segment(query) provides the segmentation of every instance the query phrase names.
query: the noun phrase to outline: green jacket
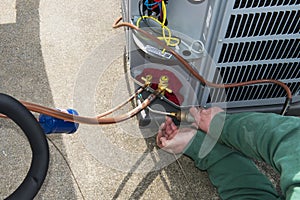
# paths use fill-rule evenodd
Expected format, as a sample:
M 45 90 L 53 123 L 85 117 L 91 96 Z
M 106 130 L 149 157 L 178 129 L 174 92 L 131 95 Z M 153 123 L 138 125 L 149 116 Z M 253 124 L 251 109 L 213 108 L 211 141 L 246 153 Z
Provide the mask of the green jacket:
M 300 118 L 283 116 L 269 113 L 247 113 L 233 114 L 219 113 L 212 120 L 208 134 L 198 131 L 194 138 L 185 150 L 184 153 L 195 161 L 195 165 L 202 170 L 207 170 L 211 181 L 217 188 L 221 199 L 278 199 L 282 198 L 289 199 L 300 199 Z M 284 197 L 280 197 L 269 180 L 261 173 L 250 158 L 265 161 L 280 173 L 280 184 Z M 209 144 L 214 145 L 211 151 L 204 157 L 198 152 L 203 152 L 200 146 L 207 146 L 206 141 L 214 141 Z M 206 139 L 210 136 L 210 140 Z

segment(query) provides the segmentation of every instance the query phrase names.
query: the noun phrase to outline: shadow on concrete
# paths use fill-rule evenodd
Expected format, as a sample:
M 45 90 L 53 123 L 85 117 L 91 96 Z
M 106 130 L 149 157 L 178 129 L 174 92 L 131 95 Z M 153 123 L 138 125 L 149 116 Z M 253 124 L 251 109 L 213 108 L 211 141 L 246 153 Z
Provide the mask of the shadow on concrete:
M 10 95 L 18 99 L 36 103 L 47 106 L 53 107 L 53 100 L 49 83 L 47 77 L 40 42 L 40 35 L 39 0 L 16 0 L 16 23 L 6 24 L 0 24 L 0 91 Z M 28 149 L 29 143 L 24 142 L 24 137 L 22 131 L 15 126 L 8 120 L 1 120 L 1 133 L 6 133 L 15 132 L 11 134 L 5 134 L 6 138 L 2 135 L 0 144 L 1 148 L 11 148 L 9 149 L 2 149 L 0 175 L 1 173 L 1 180 L 6 180 L 6 184 L 2 181 L 1 185 L 9 185 L 0 189 L 0 193 L 1 199 L 10 194 L 19 184 L 18 179 L 25 177 L 15 177 L 23 175 L 20 171 L 24 171 L 22 163 L 29 162 L 31 158 L 24 160 L 29 152 L 21 149 Z M 66 164 L 52 144 L 49 142 L 50 150 L 50 164 L 48 174 L 45 182 L 36 198 L 39 199 L 76 199 L 76 197 L 72 182 L 72 178 Z M 58 142 L 62 140 L 60 136 L 54 136 L 54 140 Z M 4 154 L 6 152 L 13 152 L 11 156 Z M 64 152 L 63 144 L 60 151 Z M 17 161 L 10 162 L 11 159 L 15 159 Z M 12 167 L 11 163 L 17 165 Z M 5 163 L 10 163 L 8 167 Z
M 154 164 L 153 170 L 150 170 L 138 184 L 128 199 L 142 199 L 146 191 L 154 181 L 158 178 L 162 181 L 164 189 L 167 191 L 171 199 L 177 200 L 186 199 L 219 199 L 216 190 L 209 181 L 207 173 L 199 170 L 194 166 L 194 162 L 189 158 L 185 156 L 177 157 L 174 154 L 174 162 L 161 169 L 160 169 L 164 164 L 164 159 L 167 155 L 159 155 L 162 153 L 156 150 L 160 148 L 156 144 L 156 137 L 147 137 L 147 135 L 151 135 L 158 130 L 153 128 L 142 129 L 142 133 L 145 137 L 145 141 L 147 148 L 140 158 L 136 162 L 131 169 L 123 179 L 121 183 L 118 187 L 112 199 L 118 199 L 126 185 L 135 172 L 142 164 L 149 154 Z M 126 53 L 124 53 L 123 58 L 125 77 L 129 94 L 133 93 L 130 84 L 131 79 L 127 69 L 127 60 Z M 157 188 L 157 197 L 159 197 L 159 188 Z M 135 102 L 132 102 L 133 107 L 136 107 Z
M 148 172 L 144 177 L 138 184 L 135 189 L 130 196 L 129 199 L 141 199 L 146 191 L 154 181 L 158 178 L 162 181 L 164 189 L 169 193 L 170 198 L 175 200 L 188 199 L 218 199 L 215 188 L 211 185 L 208 178 L 207 173 L 199 170 L 195 167 L 193 161 L 186 157 L 187 156 L 182 156 L 176 161 L 163 168 L 158 170 L 159 166 L 162 166 L 163 159 L 156 159 L 158 155 L 154 155 L 153 150 L 158 147 L 155 144 L 155 138 L 146 138 L 145 141 L 148 148 L 131 169 L 131 170 L 123 180 L 119 186 L 112 199 L 118 199 L 119 196 L 129 180 L 135 171 L 147 156 L 149 153 L 155 165 L 152 171 Z M 160 190 L 161 189 L 157 188 L 157 196 L 159 197 Z M 166 156 L 158 156 L 160 158 L 162 158 Z

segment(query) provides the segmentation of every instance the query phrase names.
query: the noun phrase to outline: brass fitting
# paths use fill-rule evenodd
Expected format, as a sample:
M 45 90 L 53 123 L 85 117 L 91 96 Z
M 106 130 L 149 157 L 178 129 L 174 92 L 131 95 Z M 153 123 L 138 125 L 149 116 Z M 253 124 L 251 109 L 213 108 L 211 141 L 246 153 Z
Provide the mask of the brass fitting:
M 152 75 L 148 74 L 150 75 L 146 75 L 146 77 L 141 77 L 141 79 L 145 82 L 145 86 L 146 84 L 147 86 L 151 84 L 153 76 L 152 78 Z
M 158 88 L 161 92 L 162 90 L 162 95 L 164 95 L 164 92 L 167 91 L 168 93 L 172 93 L 172 90 L 168 88 L 169 77 L 165 75 L 161 76 L 159 81 Z
M 193 116 L 187 111 L 180 111 L 176 113 L 174 113 L 174 115 L 178 121 L 184 122 L 182 121 L 191 123 L 195 122 L 195 120 Z

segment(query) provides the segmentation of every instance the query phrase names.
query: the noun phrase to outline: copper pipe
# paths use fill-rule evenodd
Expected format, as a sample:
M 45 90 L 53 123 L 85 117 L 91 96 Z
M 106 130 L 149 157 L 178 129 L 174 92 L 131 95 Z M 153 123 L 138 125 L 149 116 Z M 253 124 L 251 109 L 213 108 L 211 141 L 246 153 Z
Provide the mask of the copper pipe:
M 145 89 L 146 85 L 136 91 L 136 93 L 134 94 L 128 99 L 124 102 L 112 109 L 96 116 L 97 117 L 85 117 L 73 115 L 43 106 L 28 102 L 24 101 L 20 101 L 28 110 L 39 113 L 54 117 L 60 119 L 71 122 L 81 123 L 88 124 L 111 124 L 123 121 L 130 118 L 134 116 L 139 112 L 147 107 L 152 101 L 151 101 L 147 98 L 148 100 L 143 104 L 137 107 L 125 114 L 113 117 L 109 117 L 105 118 L 103 117 L 105 116 L 124 106 L 124 105 L 130 101 L 139 94 Z M 152 95 L 150 99 L 154 98 L 152 97 Z
M 125 114 L 113 117 L 109 117 L 105 118 L 103 117 L 109 114 L 110 114 L 119 109 L 125 105 L 133 99 L 144 90 L 147 86 L 148 85 L 145 85 L 140 88 L 131 96 L 125 101 L 117 106 L 110 110 L 100 114 L 95 117 L 85 117 L 74 115 L 69 114 L 61 111 L 25 101 L 20 101 L 28 110 L 39 113 L 54 117 L 60 119 L 67 121 L 72 122 L 97 125 L 98 124 L 111 124 L 120 122 L 128 119 L 131 118 L 144 109 L 154 100 L 159 93 L 151 94 L 142 104 Z M 0 118 L 8 118 L 4 115 L 0 114 Z
M 152 101 L 156 99 L 156 97 L 161 93 L 157 91 L 154 91 L 156 92 L 150 94 L 142 103 L 129 112 L 125 114 L 110 118 L 102 118 L 98 119 L 99 124 L 111 124 L 121 122 L 131 118 L 136 115 L 142 110 L 144 109 L 152 103 Z
M 33 112 L 35 112 L 43 114 L 50 116 L 67 121 L 71 122 L 75 122 L 89 124 L 98 124 L 97 118 L 91 117 L 83 117 L 69 114 L 61 111 L 43 106 L 36 104 L 24 101 L 20 101 L 27 109 Z
M 143 86 L 137 90 L 134 94 L 125 101 L 112 109 L 100 114 L 96 116 L 98 119 L 108 115 L 121 108 L 126 105 L 126 104 L 132 100 L 145 89 L 146 85 Z
M 244 82 L 227 84 L 218 84 L 210 82 L 204 79 L 198 72 L 194 70 L 186 60 L 171 48 L 161 41 L 149 33 L 132 24 L 128 22 L 121 22 L 122 18 L 123 17 L 119 17 L 114 23 L 112 28 L 128 27 L 137 31 L 141 33 L 148 38 L 155 42 L 160 46 L 166 50 L 168 51 L 182 63 L 187 70 L 205 86 L 211 87 L 214 88 L 230 88 L 243 86 L 255 84 L 267 83 L 271 83 L 276 84 L 280 86 L 285 90 L 287 95 L 286 100 L 285 106 L 282 111 L 282 116 L 286 113 L 292 99 L 292 94 L 289 87 L 284 83 L 280 81 L 272 79 L 268 79 L 254 80 Z

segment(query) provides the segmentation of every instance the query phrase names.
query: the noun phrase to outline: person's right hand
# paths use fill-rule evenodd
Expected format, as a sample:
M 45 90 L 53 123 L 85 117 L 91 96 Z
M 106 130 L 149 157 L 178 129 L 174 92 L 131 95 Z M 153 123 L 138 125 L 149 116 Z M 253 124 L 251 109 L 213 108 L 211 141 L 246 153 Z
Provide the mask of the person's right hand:
M 224 110 L 218 107 L 213 107 L 206 109 L 200 108 L 198 109 L 194 107 L 190 109 L 190 112 L 193 117 L 194 117 L 195 121 L 193 124 L 196 128 L 200 129 L 208 134 L 211 121 L 216 114 L 224 111 Z
M 178 154 L 178 153 L 182 153 L 193 137 L 196 134 L 197 130 L 190 128 L 178 128 L 174 123 L 171 118 L 167 117 L 166 120 L 159 128 L 156 140 L 159 147 L 168 152 Z

